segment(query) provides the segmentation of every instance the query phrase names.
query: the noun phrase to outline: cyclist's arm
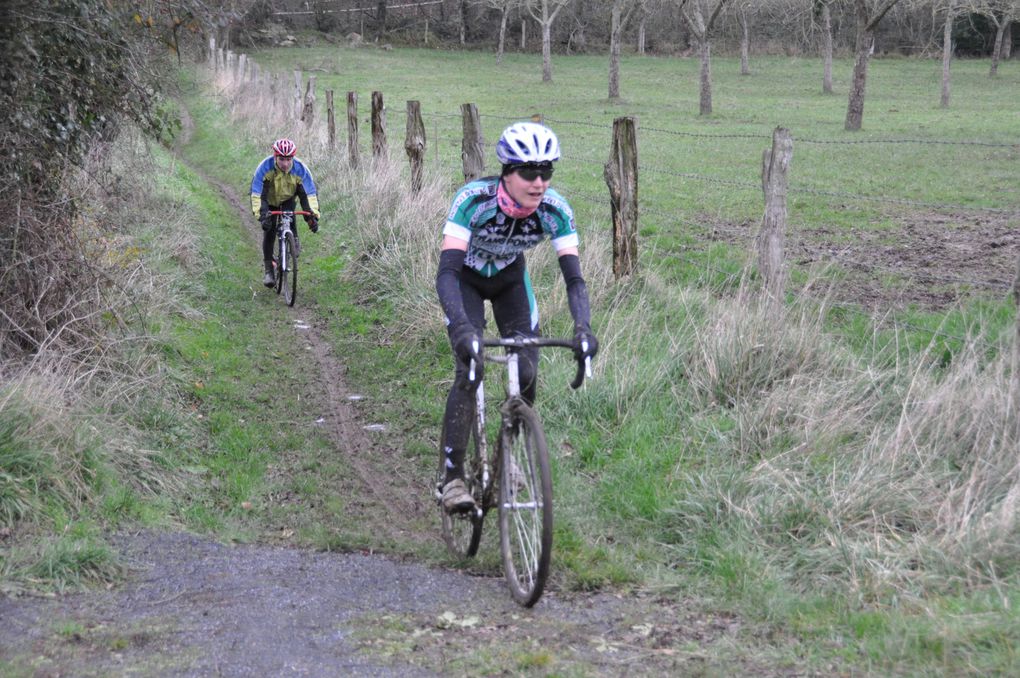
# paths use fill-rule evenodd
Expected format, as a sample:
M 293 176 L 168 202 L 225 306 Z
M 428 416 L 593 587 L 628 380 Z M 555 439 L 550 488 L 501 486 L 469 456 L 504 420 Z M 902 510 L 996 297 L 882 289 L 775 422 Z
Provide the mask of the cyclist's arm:
M 568 304 L 576 330 L 585 329 L 590 329 L 590 303 L 585 281 L 581 273 L 578 251 L 577 247 L 565 248 L 559 252 L 558 262 L 566 285 L 567 291 Z
M 318 206 L 317 195 L 308 195 L 303 185 L 299 183 L 295 191 L 304 211 L 311 212 L 315 219 L 319 219 L 320 215 Z M 309 217 L 305 215 L 305 220 L 308 221 Z
M 469 322 L 463 304 L 463 300 L 460 288 L 460 279 L 463 268 L 469 242 L 455 236 L 445 235 L 442 244 L 436 280 L 436 288 L 440 302 L 450 326 L 454 327 L 463 323 Z

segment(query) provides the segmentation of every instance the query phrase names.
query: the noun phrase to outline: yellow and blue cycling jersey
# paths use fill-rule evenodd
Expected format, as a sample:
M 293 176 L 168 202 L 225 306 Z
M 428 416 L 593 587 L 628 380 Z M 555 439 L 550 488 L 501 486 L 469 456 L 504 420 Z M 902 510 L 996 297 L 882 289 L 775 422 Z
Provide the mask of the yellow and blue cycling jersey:
M 290 172 L 282 172 L 276 167 L 275 156 L 268 156 L 257 166 L 251 185 L 251 205 L 254 216 L 260 217 L 263 210 L 269 208 L 278 209 L 298 197 L 304 210 L 312 212 L 316 220 L 320 217 L 316 186 L 310 169 L 298 158 L 294 158 Z

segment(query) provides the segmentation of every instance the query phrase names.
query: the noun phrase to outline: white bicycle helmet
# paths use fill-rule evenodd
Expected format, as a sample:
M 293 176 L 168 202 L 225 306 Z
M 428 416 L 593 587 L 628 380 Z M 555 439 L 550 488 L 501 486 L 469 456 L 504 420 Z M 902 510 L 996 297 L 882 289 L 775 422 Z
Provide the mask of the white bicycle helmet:
M 499 160 L 503 165 L 514 164 L 551 162 L 560 159 L 560 149 L 557 137 L 550 129 L 538 123 L 528 122 L 520 122 L 512 125 L 504 130 L 496 146 L 496 153 Z

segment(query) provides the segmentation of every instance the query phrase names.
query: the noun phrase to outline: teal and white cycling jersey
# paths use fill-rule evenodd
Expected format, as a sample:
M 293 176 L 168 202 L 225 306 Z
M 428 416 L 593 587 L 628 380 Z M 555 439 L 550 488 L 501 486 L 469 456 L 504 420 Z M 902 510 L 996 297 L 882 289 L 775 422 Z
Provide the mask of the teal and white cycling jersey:
M 558 252 L 566 248 L 577 247 L 579 242 L 572 211 L 566 200 L 551 188 L 547 190 L 540 205 L 532 215 L 521 219 L 513 219 L 498 209 L 496 196 L 499 177 L 487 177 L 467 184 L 458 191 L 449 211 L 443 233 L 469 242 L 464 265 L 485 277 L 492 277 L 511 263 L 524 251 L 535 246 L 547 237 L 551 238 L 554 249 Z

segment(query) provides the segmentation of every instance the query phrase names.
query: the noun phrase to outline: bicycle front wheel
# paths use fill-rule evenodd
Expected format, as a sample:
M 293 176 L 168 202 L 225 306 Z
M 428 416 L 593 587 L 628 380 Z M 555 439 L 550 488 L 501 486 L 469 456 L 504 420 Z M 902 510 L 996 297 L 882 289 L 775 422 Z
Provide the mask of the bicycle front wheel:
M 285 236 L 284 246 L 287 250 L 285 259 L 286 265 L 280 273 L 282 279 L 283 295 L 288 306 L 293 306 L 296 300 L 297 280 L 298 264 L 296 243 L 293 234 L 288 232 Z
M 500 466 L 499 515 L 501 550 L 505 573 L 513 598 L 524 607 L 532 607 L 541 596 L 549 573 L 553 531 L 552 483 L 547 444 L 539 418 L 532 408 L 521 400 L 511 402 L 503 418 L 503 426 L 500 437 Z
M 446 513 L 440 500 L 439 505 L 442 523 L 442 535 L 449 551 L 459 558 L 468 558 L 476 555 L 481 537 L 484 513 L 482 509 L 472 512 L 453 515 Z M 470 494 L 475 498 L 478 505 L 482 507 L 483 482 L 480 450 L 475 427 L 473 422 L 470 444 L 464 462 L 465 483 Z M 437 497 L 441 494 L 446 475 L 444 447 L 445 441 L 440 450 L 439 466 L 436 479 Z
M 275 244 L 273 264 L 275 279 L 275 290 L 277 294 L 281 294 L 283 279 L 283 263 L 285 258 L 284 247 L 284 239 L 278 236 Z

